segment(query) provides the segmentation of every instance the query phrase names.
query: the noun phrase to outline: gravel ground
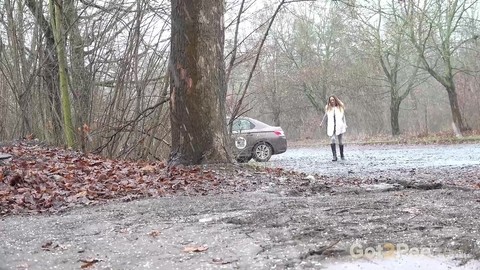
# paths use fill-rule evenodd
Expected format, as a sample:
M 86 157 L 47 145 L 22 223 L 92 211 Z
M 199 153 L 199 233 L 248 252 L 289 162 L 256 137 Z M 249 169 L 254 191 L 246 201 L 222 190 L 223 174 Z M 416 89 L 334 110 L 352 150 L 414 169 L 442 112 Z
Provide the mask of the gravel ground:
M 480 166 L 480 144 L 458 144 L 454 145 L 381 145 L 377 146 L 367 145 L 345 145 L 346 161 L 330 162 L 332 156 L 330 146 L 318 147 L 302 147 L 293 149 L 289 149 L 286 153 L 279 155 L 274 155 L 269 163 L 271 166 L 278 167 L 311 173 L 316 173 L 331 176 L 350 176 L 354 174 L 359 177 L 374 176 L 381 176 L 391 172 L 399 173 L 408 172 L 412 170 L 429 170 L 433 172 L 437 169 L 445 170 L 449 168 L 456 169 L 466 169 Z
M 302 180 L 285 177 L 270 181 L 257 181 L 255 177 L 249 179 L 256 187 L 253 191 L 203 196 L 176 196 L 131 201 L 119 200 L 101 205 L 76 208 L 61 213 L 44 215 L 7 216 L 0 219 L 0 269 L 253 269 L 360 269 L 360 263 L 370 263 L 375 259 L 385 259 L 428 252 L 436 258 L 446 256 L 449 269 L 479 269 L 480 249 L 480 144 L 440 146 L 346 146 L 347 161 L 331 162 L 327 147 L 290 149 L 284 154 L 276 156 L 267 164 L 252 163 L 251 166 L 283 167 L 308 173 Z M 375 261 L 376 269 L 392 269 L 390 264 Z M 420 263 L 420 269 L 432 264 L 415 259 L 408 260 Z M 363 269 L 374 269 L 371 264 Z M 399 264 L 394 269 L 403 269 Z

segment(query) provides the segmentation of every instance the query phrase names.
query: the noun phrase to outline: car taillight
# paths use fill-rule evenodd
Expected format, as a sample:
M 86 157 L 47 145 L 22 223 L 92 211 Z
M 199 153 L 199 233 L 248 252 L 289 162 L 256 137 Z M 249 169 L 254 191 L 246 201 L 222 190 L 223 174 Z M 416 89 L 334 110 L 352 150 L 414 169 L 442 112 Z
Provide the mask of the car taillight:
M 284 132 L 280 130 L 276 131 L 274 131 L 274 135 L 275 134 L 278 136 L 284 136 Z

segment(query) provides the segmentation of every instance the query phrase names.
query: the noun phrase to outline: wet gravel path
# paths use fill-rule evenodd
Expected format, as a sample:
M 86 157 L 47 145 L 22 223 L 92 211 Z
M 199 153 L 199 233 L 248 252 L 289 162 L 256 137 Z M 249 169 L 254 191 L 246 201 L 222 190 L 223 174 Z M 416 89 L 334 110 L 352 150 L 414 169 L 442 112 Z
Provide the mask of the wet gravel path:
M 454 168 L 465 168 L 473 166 L 480 166 L 480 144 L 459 144 L 455 145 L 380 145 L 376 146 L 368 145 L 345 145 L 345 151 L 346 161 L 331 162 L 332 156 L 330 146 L 316 147 L 308 147 L 292 148 L 283 154 L 272 156 L 270 163 L 273 167 L 278 167 L 305 172 L 311 174 L 318 174 L 332 176 L 346 176 L 350 174 L 365 175 L 379 175 L 389 171 L 407 171 L 421 169 L 428 169 L 432 170 Z
M 394 184 L 399 183 L 403 185 L 411 183 L 437 185 L 480 189 L 480 144 L 459 144 L 455 145 L 391 145 L 387 146 L 355 145 L 345 147 L 346 160 L 342 161 L 332 162 L 329 146 L 321 147 L 305 147 L 289 149 L 285 154 L 273 156 L 271 160 L 266 166 L 277 167 L 304 172 L 308 174 L 317 175 L 328 178 L 333 184 L 344 183 L 366 184 L 368 185 L 382 183 Z

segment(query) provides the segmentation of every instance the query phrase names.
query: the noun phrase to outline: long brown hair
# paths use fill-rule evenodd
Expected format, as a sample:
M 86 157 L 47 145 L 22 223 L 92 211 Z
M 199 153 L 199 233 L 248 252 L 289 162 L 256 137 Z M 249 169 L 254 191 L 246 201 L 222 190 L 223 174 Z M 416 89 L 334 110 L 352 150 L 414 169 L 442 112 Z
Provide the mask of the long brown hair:
M 328 111 L 334 108 L 330 104 L 330 98 L 334 98 L 335 102 L 335 105 L 339 107 L 343 111 L 345 108 L 344 104 L 339 98 L 334 95 L 332 95 L 328 98 L 327 102 L 327 106 L 326 104 L 325 110 Z

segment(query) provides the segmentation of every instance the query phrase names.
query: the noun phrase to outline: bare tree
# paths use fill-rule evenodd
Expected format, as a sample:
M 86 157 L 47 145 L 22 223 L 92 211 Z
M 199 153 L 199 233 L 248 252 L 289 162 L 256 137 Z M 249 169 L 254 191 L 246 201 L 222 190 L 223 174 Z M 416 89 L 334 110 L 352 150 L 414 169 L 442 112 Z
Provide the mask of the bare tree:
M 272 16 L 268 21 L 268 25 L 258 47 L 258 51 L 255 57 L 255 59 L 247 78 L 243 90 L 241 90 L 240 96 L 233 109 L 230 122 L 237 117 L 236 116 L 240 115 L 241 109 L 243 105 L 243 101 L 248 89 L 254 73 L 260 58 L 261 52 L 268 36 L 270 30 L 275 20 L 281 9 L 286 2 L 285 0 L 282 0 L 277 6 Z
M 268 1 L 259 6 L 256 0 L 228 0 L 226 5 L 216 0 L 184 1 L 157 0 L 53 1 L 53 13 L 48 8 L 49 1 L 33 0 L 4 0 L 0 8 L 0 140 L 33 136 L 57 145 L 65 144 L 66 113 L 62 112 L 62 96 L 71 98 L 71 119 L 77 145 L 86 150 L 117 158 L 165 159 L 171 157 L 171 164 L 190 164 L 229 161 L 224 129 L 226 101 L 235 116 L 248 112 L 250 116 L 282 126 L 291 140 L 320 136 L 318 121 L 328 94 L 339 94 L 347 105 L 350 134 L 375 135 L 390 132 L 395 134 L 415 124 L 414 116 L 422 115 L 422 129 L 432 132 L 446 129 L 445 116 L 451 114 L 450 108 L 458 107 L 464 128 L 471 124 L 478 127 L 478 74 L 476 34 L 478 25 L 473 8 L 479 0 L 451 1 L 432 0 L 424 1 L 365 1 L 318 1 L 282 0 Z M 432 79 L 425 81 L 414 80 L 417 65 L 423 68 Z M 438 82 L 450 87 L 447 95 L 437 95 Z M 382 23 L 373 24 L 373 18 L 364 17 L 367 13 L 382 17 Z M 220 23 L 222 14 L 229 28 L 224 32 Z M 414 87 L 415 100 L 405 98 Z M 368 27 L 360 27 L 359 18 L 368 23 Z M 381 10 L 373 8 L 380 3 L 384 6 Z M 170 40 L 172 24 L 174 40 Z M 224 33 L 230 36 L 223 42 Z M 57 19 L 56 6 L 61 16 Z
M 24 23 L 24 4 L 20 1 L 4 0 L 5 20 L 4 22 L 8 38 L 8 45 L 4 45 L 4 51 L 0 54 L 1 60 L 1 69 L 4 76 L 14 95 L 17 106 L 18 105 L 20 120 L 20 135 L 23 137 L 33 133 L 32 106 L 32 91 L 34 74 L 32 74 L 35 66 L 32 60 L 33 56 L 29 54 L 26 45 L 26 41 Z
M 68 41 L 68 49 L 70 61 L 69 69 L 70 73 L 69 88 L 71 91 L 73 99 L 73 104 L 75 108 L 75 124 L 78 142 L 80 144 L 80 148 L 85 152 L 87 148 L 87 136 L 86 131 L 91 125 L 93 76 L 87 68 L 85 53 L 85 45 L 84 38 L 81 33 L 80 27 L 81 19 L 78 13 L 74 0 L 65 0 L 64 5 L 65 23 L 67 31 L 66 32 L 66 41 Z M 84 7 L 84 9 L 79 11 L 84 11 L 87 7 Z
M 52 28 L 53 30 L 53 35 L 55 40 L 59 72 L 59 89 L 61 98 L 63 121 L 64 126 L 65 142 L 68 147 L 74 147 L 75 142 L 70 99 L 70 93 L 68 84 L 67 63 L 65 36 L 65 31 L 63 7 L 63 1 L 50 0 L 49 4 Z
M 386 82 L 390 97 L 390 118 L 391 132 L 394 137 L 400 135 L 400 130 L 399 117 L 401 104 L 417 84 L 417 76 L 420 63 L 420 59 L 414 52 L 407 42 L 408 38 L 407 23 L 400 18 L 397 9 L 397 1 L 390 2 L 389 5 L 384 7 L 384 2 L 378 1 L 376 10 L 372 14 L 366 10 L 358 13 L 356 17 L 368 29 L 363 33 L 369 33 L 370 35 L 366 41 L 373 50 L 374 56 L 378 60 Z
M 35 32 L 34 37 L 37 44 L 31 52 L 36 54 L 36 71 L 31 73 L 35 76 L 35 86 L 38 92 L 39 98 L 37 106 L 41 116 L 41 121 L 35 121 L 42 124 L 42 128 L 39 129 L 37 136 L 55 144 L 62 144 L 64 141 L 64 137 L 62 134 L 62 117 L 60 95 L 58 88 L 59 83 L 58 68 L 58 63 L 56 51 L 56 44 L 51 23 L 47 21 L 44 11 L 44 7 L 42 1 L 26 0 L 26 4 L 32 16 L 36 22 Z
M 442 85 L 447 92 L 453 121 L 456 131 L 460 134 L 468 128 L 463 119 L 459 106 L 455 78 L 456 73 L 461 70 L 457 60 L 457 51 L 466 43 L 477 38 L 477 34 L 465 39 L 458 35 L 465 21 L 468 21 L 468 11 L 473 9 L 478 0 L 454 0 L 450 1 L 432 0 L 430 1 L 403 1 L 404 18 L 410 25 L 409 32 L 409 36 L 418 53 L 422 63 L 423 68 L 436 80 Z
M 119 158 L 163 159 L 168 155 L 170 144 L 169 138 L 170 131 L 166 115 L 168 111 L 165 107 L 167 101 L 168 87 L 167 65 L 169 40 L 166 34 L 170 27 L 167 1 L 157 1 L 139 0 L 134 2 L 126 1 L 113 1 L 95 5 L 90 2 L 85 2 L 84 16 L 79 16 L 84 30 L 85 59 L 88 76 L 93 76 L 91 97 L 91 129 L 89 145 L 93 152 Z

